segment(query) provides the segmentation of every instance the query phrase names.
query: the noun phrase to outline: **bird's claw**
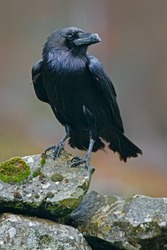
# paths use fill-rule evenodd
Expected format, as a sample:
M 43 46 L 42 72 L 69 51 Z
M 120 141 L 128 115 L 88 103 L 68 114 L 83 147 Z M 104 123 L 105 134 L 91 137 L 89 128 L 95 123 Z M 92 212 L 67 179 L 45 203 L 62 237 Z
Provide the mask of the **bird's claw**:
M 82 163 L 86 163 L 87 161 L 87 159 L 86 158 L 82 158 L 77 156 L 71 159 L 73 160 L 71 160 L 72 164 L 71 167 L 75 167 L 82 164 Z
M 75 167 L 80 165 L 84 163 L 85 163 L 86 168 L 89 170 L 91 168 L 92 170 L 92 168 L 89 163 L 90 161 L 90 160 L 87 156 L 82 158 L 78 156 L 76 156 L 71 159 L 72 164 L 71 167 Z
M 48 147 L 45 149 L 44 155 L 45 153 L 45 156 L 47 152 L 53 149 L 55 149 L 57 145 L 53 145 Z
M 86 157 L 82 158 L 77 156 L 71 159 L 72 164 L 71 167 L 75 167 L 80 165 L 84 163 L 86 163 L 85 166 L 88 171 L 88 172 L 90 176 L 91 177 L 95 170 L 96 169 L 92 167 L 89 163 L 89 159 Z
M 53 150 L 53 153 L 52 153 L 54 161 L 58 156 L 59 158 L 59 156 L 61 152 L 64 148 L 64 144 L 60 142 L 59 144 L 50 146 L 51 147 L 46 148 L 44 154 L 46 155 L 47 152 L 51 150 Z
M 76 156 L 72 158 L 71 161 L 73 163 L 75 163 L 81 160 L 82 160 L 82 158 L 78 156 Z

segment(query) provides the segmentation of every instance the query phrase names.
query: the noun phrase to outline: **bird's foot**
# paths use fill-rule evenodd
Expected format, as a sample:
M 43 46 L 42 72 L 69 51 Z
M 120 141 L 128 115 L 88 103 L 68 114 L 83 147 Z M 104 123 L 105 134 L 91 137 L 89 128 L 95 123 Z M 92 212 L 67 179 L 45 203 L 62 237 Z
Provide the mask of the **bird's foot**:
M 81 165 L 83 163 L 88 163 L 87 160 L 89 160 L 85 157 L 82 158 L 78 156 L 76 156 L 71 159 L 72 164 L 71 167 L 75 167 Z
M 75 157 L 71 159 L 72 164 L 71 167 L 75 167 L 80 165 L 84 163 L 85 163 L 85 166 L 88 171 L 90 175 L 90 176 L 94 173 L 95 169 L 96 168 L 94 168 L 89 164 L 90 160 L 88 156 L 87 158 L 87 156 L 82 158 L 78 156 Z
M 51 150 L 53 150 L 53 151 L 52 155 L 54 160 L 58 157 L 59 157 L 59 156 L 61 152 L 64 148 L 64 143 L 60 142 L 60 143 L 56 145 L 52 145 L 52 146 L 46 148 L 44 154 L 46 155 L 47 152 Z

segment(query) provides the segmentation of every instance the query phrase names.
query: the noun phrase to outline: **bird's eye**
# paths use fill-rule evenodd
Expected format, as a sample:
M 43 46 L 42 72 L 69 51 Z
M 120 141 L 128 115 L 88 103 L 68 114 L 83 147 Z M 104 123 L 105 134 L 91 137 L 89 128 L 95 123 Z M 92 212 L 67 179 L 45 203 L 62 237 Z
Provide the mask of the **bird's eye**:
M 73 35 L 72 34 L 68 34 L 67 36 L 68 40 L 72 40 L 73 39 Z

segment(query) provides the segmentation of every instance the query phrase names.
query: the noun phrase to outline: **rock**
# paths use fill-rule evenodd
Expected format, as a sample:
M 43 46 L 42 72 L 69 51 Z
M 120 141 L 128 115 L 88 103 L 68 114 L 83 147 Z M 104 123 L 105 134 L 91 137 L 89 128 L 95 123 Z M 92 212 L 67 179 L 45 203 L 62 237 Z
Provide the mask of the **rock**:
M 84 249 L 101 250 L 114 250 L 118 249 L 131 250 L 167 250 L 167 198 L 154 198 L 138 195 L 126 198 L 115 196 L 103 195 L 93 192 L 85 195 L 88 190 L 93 171 L 86 169 L 84 165 L 79 167 L 71 168 L 71 160 L 73 156 L 63 151 L 60 157 L 54 162 L 50 155 L 45 156 L 37 155 L 22 157 L 16 157 L 0 164 L 0 249 L 4 250 L 27 249 L 41 249 L 48 250 L 57 249 L 61 250 L 72 249 L 80 250 Z M 40 219 L 36 217 L 25 217 L 24 214 L 36 216 L 53 220 Z M 78 229 L 80 233 L 74 228 L 56 223 L 55 221 L 70 225 Z M 83 234 L 88 243 L 88 245 L 81 234 Z M 23 215 L 14 215 L 14 213 L 18 213 Z
M 91 193 L 87 194 L 77 209 L 71 214 L 71 224 L 79 230 L 86 238 L 92 249 L 100 250 L 103 249 L 113 249 L 142 250 L 163 250 L 167 249 L 167 198 L 153 198 L 140 195 L 135 195 L 131 197 L 127 198 L 118 197 L 116 196 L 102 195 L 92 191 Z
M 0 212 L 10 212 L 24 214 L 35 215 L 39 217 L 48 218 L 57 221 L 64 221 L 75 208 L 79 205 L 88 189 L 91 177 L 91 173 L 83 166 L 71 168 L 71 159 L 74 157 L 70 154 L 68 154 L 64 151 L 59 158 L 55 161 L 49 156 L 45 157 L 41 157 L 41 155 L 37 155 L 22 157 L 23 158 L 16 157 L 0 164 Z
M 69 226 L 62 225 L 45 219 L 41 219 L 33 217 L 28 217 L 24 216 L 5 213 L 1 215 L 0 220 L 0 249 L 3 250 L 32 250 L 30 249 L 37 250 L 41 249 L 44 250 L 91 250 L 86 241 L 83 237 L 81 233 L 77 230 Z

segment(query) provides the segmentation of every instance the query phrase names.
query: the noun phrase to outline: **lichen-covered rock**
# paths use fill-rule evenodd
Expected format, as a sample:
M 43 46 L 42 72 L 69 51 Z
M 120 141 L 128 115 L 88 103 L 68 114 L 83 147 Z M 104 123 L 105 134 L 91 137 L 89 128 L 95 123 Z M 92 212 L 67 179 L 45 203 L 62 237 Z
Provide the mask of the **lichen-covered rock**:
M 64 151 L 59 158 L 57 158 L 55 162 L 50 156 L 42 157 L 39 155 L 28 156 L 20 158 L 18 157 L 2 163 L 0 165 L 0 212 L 16 212 L 24 215 L 24 213 L 59 221 L 64 221 L 67 216 L 79 205 L 88 189 L 90 181 L 91 175 L 85 167 L 86 166 L 75 167 L 77 168 L 71 168 L 71 160 L 73 156 Z M 26 174 L 24 174 L 24 168 L 25 168 Z M 18 174 L 20 170 L 22 174 Z M 16 174 L 18 178 L 14 178 Z
M 85 196 L 79 207 L 71 214 L 71 225 L 75 226 L 86 238 L 92 248 L 97 250 L 102 249 L 105 240 L 105 249 L 115 249 L 138 250 L 163 250 L 167 249 L 167 198 L 153 198 L 139 195 L 135 195 L 129 198 L 123 198 L 115 196 L 101 195 L 95 192 L 91 192 Z M 96 248 L 92 247 L 96 245 Z
M 37 250 L 41 249 L 46 250 L 91 250 L 81 233 L 80 233 L 75 229 L 69 226 L 62 225 L 45 219 L 41 219 L 33 217 L 27 217 L 19 215 L 10 214 L 6 213 L 1 215 L 0 220 L 0 250 Z

